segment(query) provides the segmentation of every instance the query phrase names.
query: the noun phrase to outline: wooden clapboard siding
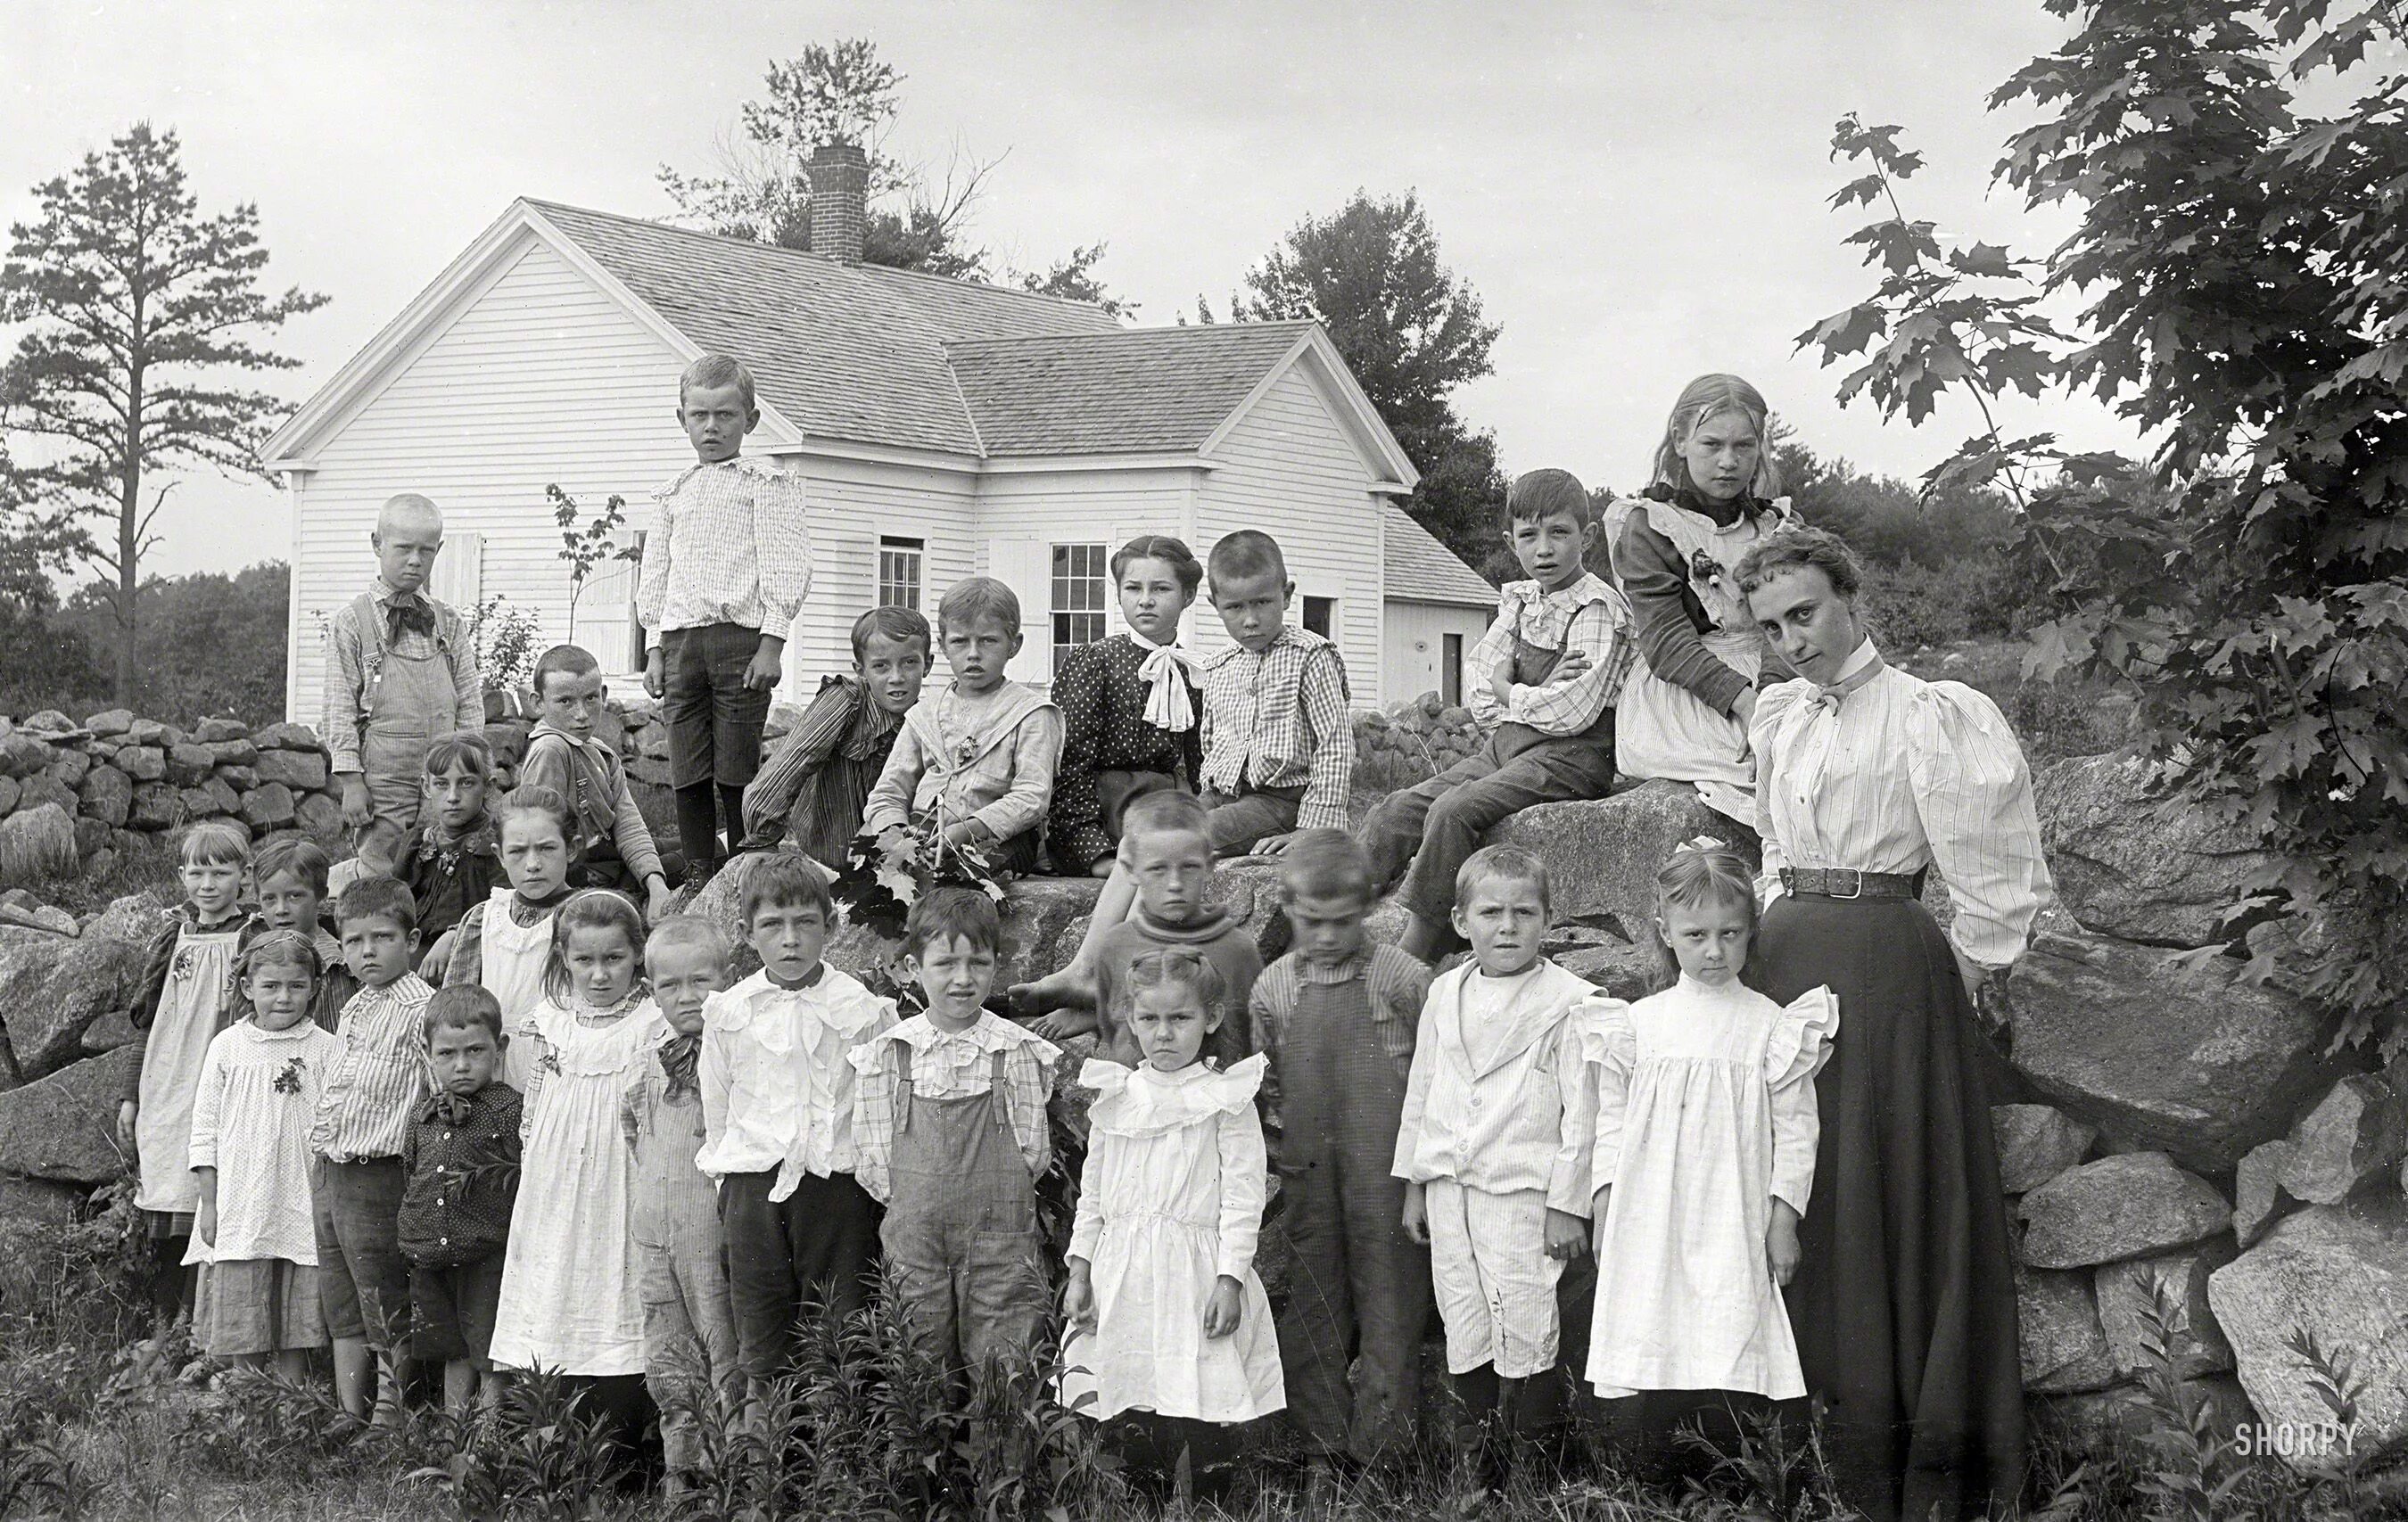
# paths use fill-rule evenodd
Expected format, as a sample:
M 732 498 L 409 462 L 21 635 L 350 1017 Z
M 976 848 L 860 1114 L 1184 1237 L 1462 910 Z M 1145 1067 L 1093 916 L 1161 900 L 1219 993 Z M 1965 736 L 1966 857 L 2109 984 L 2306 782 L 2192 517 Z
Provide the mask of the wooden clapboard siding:
M 787 655 L 785 697 L 809 696 L 824 674 L 851 669 L 850 626 L 875 601 L 877 540 L 883 535 L 924 540 L 921 610 L 934 622 L 936 604 L 948 585 L 972 573 L 976 561 L 976 518 L 971 475 L 926 468 L 888 465 L 798 453 L 781 457 L 779 466 L 806 479 L 814 550 L 813 588 L 796 621 Z
M 445 510 L 448 524 L 480 536 L 477 583 L 487 598 L 499 594 L 538 616 L 548 642 L 567 636 L 570 587 L 545 486 L 557 481 L 591 510 L 615 492 L 627 499 L 631 529 L 650 526 L 650 491 L 693 460 L 674 418 L 680 356 L 549 248 L 529 236 L 523 249 L 444 323 L 323 441 L 297 491 L 288 712 L 313 724 L 321 714 L 324 617 L 369 585 L 376 572 L 369 538 L 381 502 L 398 491 L 423 491 Z M 595 589 L 580 601 L 580 626 L 600 614 Z
M 1345 661 L 1353 702 L 1360 708 L 1375 707 L 1383 699 L 1383 567 L 1381 503 L 1369 492 L 1364 459 L 1347 438 L 1313 379 L 1302 366 L 1291 366 L 1246 412 L 1213 452 L 1214 466 L 1199 494 L 1195 548 L 1203 556 L 1222 535 L 1244 528 L 1260 529 L 1279 541 L 1297 594 L 1289 617 L 1301 622 L 1304 596 L 1338 598 L 1336 638 Z M 1198 650 L 1211 651 L 1228 643 L 1217 619 L 1206 617 L 1193 626 Z
M 1202 473 L 1191 467 L 1154 470 L 1101 470 L 991 474 L 980 478 L 979 511 L 982 528 L 980 573 L 994 576 L 1012 588 L 1023 605 L 1025 647 L 1009 670 L 1014 678 L 1034 684 L 1051 683 L 1051 548 L 1055 544 L 1104 544 L 1109 551 L 1140 533 L 1170 533 L 1193 542 L 1187 521 L 1192 484 Z M 1119 628 L 1116 599 L 1106 596 L 1107 630 Z M 1192 639 L 1197 625 L 1193 613 L 1184 626 Z

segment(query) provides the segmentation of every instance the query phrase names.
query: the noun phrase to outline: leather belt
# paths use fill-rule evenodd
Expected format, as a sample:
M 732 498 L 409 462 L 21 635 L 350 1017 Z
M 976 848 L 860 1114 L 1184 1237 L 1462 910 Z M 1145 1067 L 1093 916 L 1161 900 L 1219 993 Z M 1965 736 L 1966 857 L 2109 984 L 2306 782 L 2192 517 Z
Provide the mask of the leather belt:
M 1819 869 L 1782 868 L 1779 877 L 1785 891 L 1793 894 L 1824 897 L 1838 900 L 1919 900 L 1924 877 L 1922 872 L 1909 875 L 1861 872 L 1852 869 Z

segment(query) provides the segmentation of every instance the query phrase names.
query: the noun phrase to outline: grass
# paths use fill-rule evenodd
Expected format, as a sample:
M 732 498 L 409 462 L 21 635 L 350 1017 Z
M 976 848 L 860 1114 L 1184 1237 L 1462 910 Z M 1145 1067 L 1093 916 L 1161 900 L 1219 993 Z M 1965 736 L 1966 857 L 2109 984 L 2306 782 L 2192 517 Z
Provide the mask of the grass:
M 0 1517 L 48 1516 L 84 1522 L 302 1519 L 352 1522 L 760 1522 L 796 1516 L 995 1522 L 1133 1522 L 1227 1516 L 1252 1522 L 1360 1522 L 1477 1516 L 1498 1522 L 1836 1522 L 1851 1515 L 1832 1501 L 1813 1446 L 1758 1430 L 1718 1451 L 1686 1452 L 1684 1475 L 1633 1474 L 1590 1428 L 1562 1470 L 1528 1464 L 1503 1493 L 1469 1506 L 1450 1489 L 1446 1462 L 1431 1451 L 1395 1470 L 1342 1479 L 1308 1509 L 1306 1471 L 1276 1438 L 1254 1447 L 1222 1506 L 1140 1494 L 1081 1418 L 1052 1401 L 1044 1371 L 961 1395 L 911 1354 L 892 1299 L 840 1338 L 811 1338 L 797 1373 L 776 1388 L 757 1430 L 729 1419 L 697 1378 L 684 1381 L 710 1473 L 676 1501 L 633 1477 L 596 1428 L 552 1381 L 526 1381 L 499 1419 L 465 1424 L 419 1409 L 394 1432 L 369 1431 L 341 1414 L 323 1377 L 296 1387 L 252 1371 L 222 1371 L 194 1355 L 180 1332 L 140 1345 L 132 1216 L 119 1190 L 99 1217 L 67 1228 L 12 1228 L 0 1245 Z M 2315 1481 L 2226 1445 L 2180 1400 L 2169 1368 L 2150 1386 L 2153 1415 L 2136 1443 L 2099 1456 L 2042 1428 L 2026 1515 L 2054 1522 L 2318 1522 L 2408 1516 L 2408 1477 L 2361 1474 Z
M 106 870 L 98 874 L 80 872 L 69 876 L 37 879 L 25 885 L 42 903 L 54 904 L 79 916 L 104 910 L 118 898 L 139 893 L 152 893 L 164 904 L 174 903 L 180 895 L 178 875 L 179 858 L 170 835 L 139 835 L 140 846 L 115 852 Z

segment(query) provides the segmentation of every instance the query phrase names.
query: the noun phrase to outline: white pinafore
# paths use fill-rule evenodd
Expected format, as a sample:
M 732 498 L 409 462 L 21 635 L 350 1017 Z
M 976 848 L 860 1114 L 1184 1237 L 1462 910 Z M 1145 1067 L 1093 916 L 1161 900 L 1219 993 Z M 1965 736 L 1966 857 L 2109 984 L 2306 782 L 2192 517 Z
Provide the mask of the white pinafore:
M 513 1212 L 491 1350 L 494 1363 L 520 1369 L 546 1368 L 571 1374 L 619 1375 L 645 1372 L 638 1250 L 633 1236 L 634 1162 L 621 1129 L 621 1106 L 658 1041 L 665 1020 L 649 998 L 631 998 L 624 1014 L 606 1024 L 586 1023 L 598 1012 L 543 1002 L 533 1014 L 534 1034 L 526 1039 L 530 1067 L 543 1060 L 542 1082 L 528 1098 L 523 1122 L 523 1177 Z
M 552 919 L 549 914 L 530 927 L 516 925 L 509 911 L 516 891 L 507 887 L 495 889 L 483 908 L 479 984 L 493 993 L 500 1006 L 509 1041 L 503 1055 L 501 1080 L 523 1093 L 536 1054 L 536 1016 L 544 1000 L 543 976 L 552 936 Z
M 1626 777 L 1662 778 L 1695 783 L 1704 803 L 1754 828 L 1755 763 L 1745 730 L 1735 717 L 1713 710 L 1690 691 L 1655 675 L 1642 658 L 1632 667 L 1615 711 L 1615 767 Z M 1676 503 L 1645 500 L 1640 505 L 1649 526 L 1667 539 L 1684 560 L 1695 565 L 1701 555 L 1718 573 L 1703 578 L 1693 573 L 1689 583 L 1713 627 L 1698 636 L 1713 657 L 1754 681 L 1761 666 L 1763 645 L 1731 574 L 1741 558 L 1757 540 L 1788 521 L 1787 500 L 1777 500 L 1770 514 L 1742 514 L 1727 527 Z
M 219 1031 L 231 993 L 233 962 L 241 923 L 238 917 L 222 929 L 205 930 L 187 924 L 180 932 L 145 1047 L 139 1081 L 136 1134 L 140 1171 L 136 1204 L 139 1209 L 165 1214 L 191 1214 L 197 1210 L 198 1188 L 190 1168 L 189 1152 L 194 1104 L 208 1047 Z

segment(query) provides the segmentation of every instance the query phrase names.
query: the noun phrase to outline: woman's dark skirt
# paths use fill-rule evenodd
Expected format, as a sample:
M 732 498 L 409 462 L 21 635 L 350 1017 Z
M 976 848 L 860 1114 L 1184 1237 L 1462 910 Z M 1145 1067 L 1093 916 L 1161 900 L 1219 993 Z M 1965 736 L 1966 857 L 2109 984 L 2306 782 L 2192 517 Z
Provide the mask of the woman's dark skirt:
M 1825 1447 L 1844 1499 L 1879 1521 L 1974 1515 L 2014 1501 L 2024 1476 L 2026 1430 L 2008 1227 L 1988 1108 L 1980 1036 L 1946 938 L 1918 903 L 1838 900 L 1784 896 L 1765 914 L 1750 979 L 1777 1003 L 1826 985 L 1839 996 L 1840 1026 L 1831 1059 L 1816 1081 L 1821 1131 L 1812 1199 L 1800 1232 L 1802 1265 L 1786 1293 L 1806 1381 L 1823 1413 Z

